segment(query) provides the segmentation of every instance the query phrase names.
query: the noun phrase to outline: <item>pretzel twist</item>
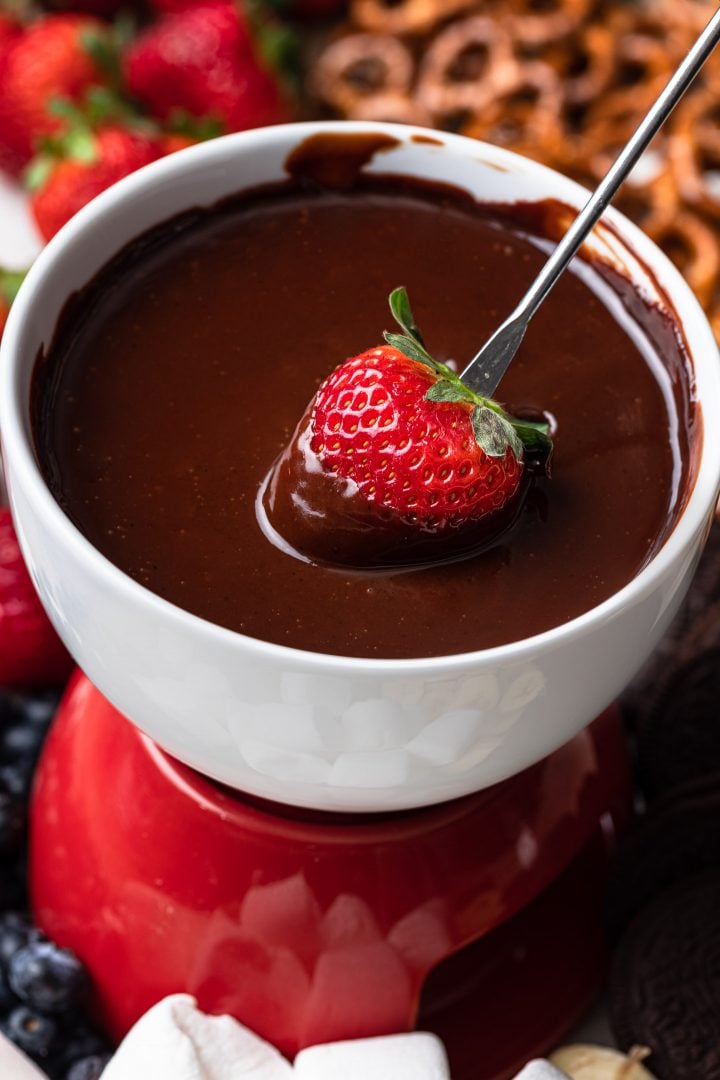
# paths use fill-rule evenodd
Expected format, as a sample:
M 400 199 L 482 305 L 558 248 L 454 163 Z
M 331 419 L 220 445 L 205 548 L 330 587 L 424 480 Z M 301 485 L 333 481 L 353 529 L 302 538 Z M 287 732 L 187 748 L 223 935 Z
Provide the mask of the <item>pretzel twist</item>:
M 408 96 L 414 73 L 414 63 L 408 48 L 394 37 L 387 35 L 351 34 L 334 42 L 325 49 L 315 67 L 312 83 L 314 92 L 322 102 L 351 116 L 363 99 L 389 93 Z
M 404 0 L 391 4 L 384 0 L 353 0 L 351 7 L 351 19 L 359 28 L 372 32 L 386 34 L 413 35 L 429 33 L 449 19 L 471 9 L 475 5 L 475 0 Z
M 417 96 L 422 105 L 435 116 L 441 119 L 461 113 L 477 114 L 492 102 L 495 97 L 509 90 L 518 77 L 519 65 L 513 53 L 511 37 L 500 24 L 483 16 L 476 16 L 450 25 L 437 36 L 423 58 L 418 73 Z

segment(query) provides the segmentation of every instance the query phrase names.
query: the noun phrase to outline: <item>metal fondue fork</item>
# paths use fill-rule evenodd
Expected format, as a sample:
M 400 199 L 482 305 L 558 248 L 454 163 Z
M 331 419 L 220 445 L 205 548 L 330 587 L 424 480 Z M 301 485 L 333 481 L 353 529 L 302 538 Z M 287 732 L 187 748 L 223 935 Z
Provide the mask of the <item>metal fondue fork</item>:
M 462 381 L 483 397 L 492 396 L 521 344 L 531 318 L 548 294 L 639 159 L 641 155 L 689 87 L 720 39 L 720 7 L 690 51 L 584 207 L 567 231 L 516 308 L 488 340 L 461 374 Z

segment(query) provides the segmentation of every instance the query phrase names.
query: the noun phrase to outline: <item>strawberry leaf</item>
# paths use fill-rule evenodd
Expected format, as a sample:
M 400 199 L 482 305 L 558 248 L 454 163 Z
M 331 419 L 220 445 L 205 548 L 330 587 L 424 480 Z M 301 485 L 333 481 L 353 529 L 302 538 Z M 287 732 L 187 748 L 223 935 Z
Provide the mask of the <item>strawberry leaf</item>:
M 552 453 L 553 445 L 549 435 L 549 424 L 545 422 L 536 422 L 512 417 L 510 421 L 515 431 L 521 440 L 524 447 L 529 450 L 547 457 L 549 459 Z
M 166 125 L 168 131 L 174 134 L 184 135 L 199 141 L 205 141 L 224 134 L 225 126 L 221 120 L 212 116 L 196 117 L 184 109 L 176 107 L 171 110 Z
M 464 387 L 446 379 L 440 379 L 430 387 L 425 395 L 425 400 L 436 402 L 447 402 L 451 403 L 472 400 L 471 396 Z
M 481 396 L 465 384 L 451 368 L 433 358 L 426 349 L 422 335 L 414 319 L 406 289 L 399 286 L 390 293 L 389 302 L 393 317 L 403 330 L 403 334 L 384 333 L 385 341 L 411 359 L 423 363 L 440 377 L 427 391 L 424 399 L 440 403 L 465 401 L 473 404 L 472 423 L 476 440 L 481 449 L 490 457 L 504 457 L 509 448 L 520 462 L 524 449 L 543 457 L 549 462 L 553 450 L 547 423 L 520 419 L 510 416 L 498 402 Z
M 414 319 L 406 289 L 402 287 L 397 287 L 390 293 L 389 304 L 393 316 L 406 334 L 424 347 L 424 339 Z
M 0 269 L 0 292 L 8 305 L 12 304 L 26 275 L 27 271 L 13 271 Z
M 435 372 L 435 365 L 422 346 L 419 346 L 415 340 L 409 336 L 385 332 L 384 339 L 388 344 L 397 349 L 410 359 L 417 361 L 429 367 Z
M 477 443 L 487 456 L 495 458 L 504 458 L 509 448 L 519 461 L 522 456 L 522 444 L 511 423 L 502 416 L 486 406 L 480 405 L 473 410 L 472 419 L 473 430 Z
M 25 170 L 23 174 L 24 183 L 28 191 L 32 193 L 36 192 L 42 189 L 48 181 L 57 163 L 57 157 L 47 153 L 43 153 L 36 157 Z
M 65 149 L 67 159 L 88 164 L 94 164 L 98 159 L 98 147 L 91 131 L 79 128 L 68 133 L 65 139 Z

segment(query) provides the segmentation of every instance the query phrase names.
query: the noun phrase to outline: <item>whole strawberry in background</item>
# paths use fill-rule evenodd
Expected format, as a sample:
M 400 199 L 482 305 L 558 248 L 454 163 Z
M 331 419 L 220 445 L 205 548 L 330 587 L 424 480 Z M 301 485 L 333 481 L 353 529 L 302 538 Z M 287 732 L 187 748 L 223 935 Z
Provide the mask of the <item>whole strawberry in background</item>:
M 276 77 L 260 58 L 248 23 L 238 6 L 224 0 L 215 0 L 162 17 L 137 37 L 124 56 L 124 72 L 127 89 L 157 119 L 168 123 L 181 114 L 198 119 L 213 119 L 227 132 L 274 124 L 290 118 L 288 106 Z
M 138 5 L 132 0 L 44 0 L 43 6 L 52 11 L 66 11 L 83 12 L 106 17 L 111 16 L 122 10 Z
M 271 471 L 263 498 L 264 515 L 277 543 L 311 559 L 355 567 L 406 564 L 478 550 L 511 524 L 519 508 L 522 476 L 529 464 L 547 469 L 552 448 L 547 422 L 513 418 L 496 402 L 474 393 L 448 366 L 431 357 L 415 324 L 405 289 L 395 289 L 390 298 L 391 310 L 403 333 L 385 333 L 386 343 L 345 361 L 321 384 L 285 452 Z
M 89 16 L 77 14 L 64 14 L 43 17 L 10 37 L 0 62 L 0 167 L 17 175 L 30 160 L 42 137 L 55 135 L 63 129 L 63 119 L 52 114 L 48 107 L 52 100 L 60 98 L 73 102 L 80 102 L 91 87 L 105 85 L 108 81 L 106 73 L 94 57 L 93 42 L 100 41 L 107 32 L 105 24 Z
M 56 685 L 67 677 L 72 667 L 72 662 L 43 609 L 26 568 L 18 542 L 9 509 L 0 507 L 0 686 L 12 688 Z
M 81 139 L 77 139 L 77 132 L 72 132 L 67 139 L 65 153 L 61 142 L 55 155 L 40 161 L 31 182 L 34 189 L 31 196 L 31 210 L 42 235 L 47 241 L 80 209 L 103 191 L 127 175 L 165 155 L 170 148 L 160 136 L 123 126 L 118 123 L 111 123 L 96 130 L 83 130 Z

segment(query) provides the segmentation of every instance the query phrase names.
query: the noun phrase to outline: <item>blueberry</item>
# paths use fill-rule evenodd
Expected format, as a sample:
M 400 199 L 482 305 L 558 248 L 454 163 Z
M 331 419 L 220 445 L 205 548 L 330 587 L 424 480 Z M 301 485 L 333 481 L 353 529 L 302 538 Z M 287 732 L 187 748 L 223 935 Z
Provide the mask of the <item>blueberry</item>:
M 39 1062 L 49 1057 L 55 1048 L 58 1036 L 58 1027 L 55 1021 L 23 1005 L 14 1008 L 0 1024 L 0 1029 L 4 1035 L 30 1057 Z
M 0 760 L 7 763 L 24 762 L 35 763 L 39 755 L 45 736 L 45 728 L 39 724 L 32 724 L 22 720 L 3 726 L 0 730 Z
M 25 800 L 19 795 L 11 790 L 6 777 L 0 777 L 0 853 L 6 854 L 17 850 L 24 836 L 26 820 L 26 811 Z
M 0 860 L 0 912 L 6 912 L 12 910 L 24 909 L 27 905 L 27 888 L 25 860 L 21 854 L 9 859 Z
M 47 729 L 58 707 L 62 692 L 51 690 L 25 697 L 22 702 L 21 711 L 22 715 L 29 723 L 37 725 Z
M 0 765 L 0 786 L 5 786 L 13 794 L 24 801 L 28 801 L 34 772 L 34 762 L 16 762 L 12 764 Z
M 99 1080 L 112 1055 L 109 1052 L 101 1055 L 94 1055 L 81 1059 L 73 1064 L 66 1075 L 66 1080 Z
M 0 918 L 0 966 L 6 966 L 17 951 L 33 941 L 42 940 L 42 934 L 37 928 L 33 926 L 28 917 L 18 912 L 8 912 Z
M 0 1013 L 4 1014 L 19 1005 L 19 1001 L 10 988 L 5 974 L 0 968 Z
M 60 948 L 51 941 L 35 941 L 26 945 L 14 953 L 8 965 L 8 975 L 11 988 L 23 1002 L 35 1009 L 51 1014 L 68 1012 L 78 1004 L 87 985 L 88 979 L 85 968 L 70 950 Z

